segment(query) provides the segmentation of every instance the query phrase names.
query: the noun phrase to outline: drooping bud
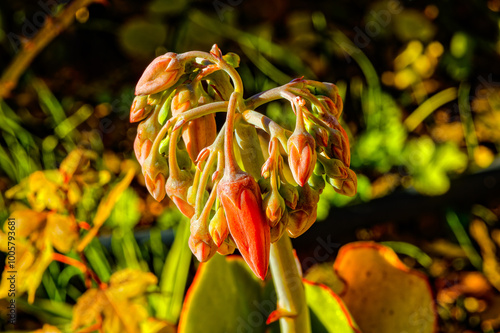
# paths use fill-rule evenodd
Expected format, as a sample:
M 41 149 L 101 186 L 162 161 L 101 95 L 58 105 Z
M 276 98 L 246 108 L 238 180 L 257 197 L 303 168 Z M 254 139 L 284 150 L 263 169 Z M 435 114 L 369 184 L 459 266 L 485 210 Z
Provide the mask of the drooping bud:
M 293 210 L 294 208 L 295 210 L 299 197 L 299 196 L 297 188 L 288 183 L 281 183 L 279 190 L 280 195 L 282 196 L 285 201 L 286 205 Z
M 324 169 L 324 173 L 330 178 L 337 179 L 347 179 L 348 175 L 348 169 L 341 160 L 333 158 L 331 159 L 328 158 L 323 156 L 320 156 L 319 161 L 321 165 L 322 165 Z
M 325 122 L 325 124 L 329 127 L 325 127 L 328 132 L 329 141 L 328 139 L 328 145 L 325 150 L 325 151 L 330 158 L 335 158 L 340 159 L 348 168 L 350 164 L 350 149 L 349 140 L 347 134 L 340 124 L 337 119 L 330 115 L 327 114 L 319 117 Z
M 197 159 L 198 155 L 202 149 L 213 143 L 217 134 L 215 118 L 215 114 L 209 114 L 192 120 L 183 126 L 182 135 L 185 145 L 190 157 L 194 161 Z M 200 98 L 200 94 L 197 87 L 193 87 L 191 84 L 187 84 L 178 88 L 171 104 L 172 115 L 176 116 L 197 106 L 199 101 L 203 101 L 205 98 Z
M 147 104 L 147 101 L 148 97 L 146 96 L 136 96 L 134 99 L 133 103 L 130 110 L 130 122 L 132 123 L 140 121 L 147 117 L 147 116 L 154 108 L 154 107 Z
M 271 228 L 275 226 L 281 219 L 283 214 L 286 209 L 285 201 L 276 189 L 274 189 L 265 195 L 263 202 L 263 208 L 265 212 L 268 222 Z
M 330 113 L 329 114 L 337 119 L 339 119 L 341 114 L 341 110 L 339 111 L 336 104 L 329 97 L 323 96 L 318 96 L 318 100 L 320 101 L 324 108 L 326 112 Z M 339 98 L 341 101 L 340 97 Z
M 209 233 L 208 226 L 209 220 L 208 222 L 207 214 L 202 214 L 199 218 L 196 216 L 191 217 L 190 234 L 189 245 L 191 250 L 200 262 L 204 262 L 210 259 L 214 255 L 217 250 L 217 246 L 213 241 Z
M 236 245 L 234 241 L 231 236 L 230 234 L 219 247 L 217 250 L 218 253 L 222 255 L 228 255 L 234 253 L 235 249 L 236 249 Z
M 183 214 L 191 219 L 194 214 L 194 208 L 188 202 L 187 197 L 187 193 L 189 189 L 193 182 L 193 176 L 188 171 L 184 170 L 179 170 L 178 175 L 174 176 L 172 172 L 165 186 L 166 193 L 169 197 Z
M 309 134 L 313 135 L 312 136 L 320 147 L 326 147 L 328 144 L 328 131 L 324 128 L 323 127 L 318 125 L 311 122 L 306 122 L 306 128 Z
M 270 232 L 271 238 L 271 243 L 274 243 L 280 239 L 285 232 L 288 224 L 288 212 L 285 208 L 285 210 L 280 221 L 273 227 L 272 227 Z
M 338 88 L 336 85 L 328 82 L 324 82 L 308 81 L 308 86 L 309 84 L 311 92 L 319 98 L 323 97 L 327 97 L 334 103 L 336 108 L 335 116 L 338 120 L 343 110 L 343 102 L 340 96 Z
M 336 192 L 347 196 L 353 196 L 356 194 L 357 190 L 357 177 L 355 173 L 350 169 L 347 169 L 347 178 L 343 179 L 327 178 L 328 181 L 333 187 Z
M 324 95 L 328 96 L 335 104 L 337 112 L 335 116 L 338 120 L 341 115 L 343 110 L 343 102 L 341 97 L 339 93 L 338 87 L 334 84 L 327 82 L 323 82 L 324 85 L 327 89 L 327 94 Z
M 184 72 L 184 66 L 177 58 L 177 54 L 169 52 L 154 59 L 146 69 L 136 85 L 135 94 L 138 95 L 148 95 L 157 93 L 174 85 L 182 75 Z
M 166 193 L 165 188 L 167 178 L 169 173 L 168 164 L 165 158 L 161 155 L 156 152 L 153 152 L 147 157 L 142 165 L 142 171 L 145 179 L 145 183 L 147 188 L 149 192 L 155 199 L 155 200 L 160 201 L 164 198 Z
M 203 262 L 208 261 L 215 253 L 217 249 L 217 247 L 212 243 L 213 244 L 208 244 L 204 242 L 195 236 L 191 234 L 189 238 L 188 244 L 192 252 L 198 260 L 198 261 Z
M 299 188 L 299 200 L 296 209 L 288 213 L 288 220 L 287 231 L 290 237 L 295 238 L 303 234 L 316 221 L 317 211 L 317 204 L 319 200 L 319 193 L 306 184 L 305 186 Z
M 259 278 L 264 279 L 267 273 L 269 261 L 270 245 L 270 227 L 266 220 L 262 207 L 262 202 L 260 190 L 255 180 L 249 175 L 245 173 L 239 173 L 231 177 L 224 176 L 219 183 L 217 190 L 219 199 L 220 199 L 225 211 L 230 232 L 236 244 L 244 259 L 252 270 Z
M 244 121 L 242 120 L 235 123 L 235 140 L 241 159 L 243 169 L 256 179 L 260 178 L 261 171 L 260 169 L 264 162 L 264 157 L 260 148 L 260 144 L 256 129 Z
M 215 244 L 220 247 L 229 234 L 229 230 L 223 208 L 219 207 L 210 222 L 209 227 L 209 232 Z
M 326 185 L 323 176 L 319 176 L 315 174 L 314 174 L 309 178 L 308 183 L 312 188 L 320 194 L 322 193 L 325 186 Z
M 315 140 L 310 134 L 303 130 L 297 128 L 287 142 L 289 155 L 288 158 L 290 168 L 294 179 L 300 186 L 304 186 L 313 172 L 317 157 L 315 147 Z
M 157 120 L 157 116 L 160 108 L 155 108 L 155 111 L 151 114 L 143 121 L 139 124 L 137 130 L 137 134 L 134 143 L 134 149 L 137 159 L 142 166 L 145 160 L 150 154 L 153 143 L 161 128 L 160 124 Z

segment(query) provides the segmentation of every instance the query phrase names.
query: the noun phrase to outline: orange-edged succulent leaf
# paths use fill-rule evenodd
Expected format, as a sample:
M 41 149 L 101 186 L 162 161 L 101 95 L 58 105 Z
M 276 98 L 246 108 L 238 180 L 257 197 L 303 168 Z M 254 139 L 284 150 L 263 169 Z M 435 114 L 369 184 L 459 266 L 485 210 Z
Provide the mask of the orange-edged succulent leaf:
M 244 331 L 260 333 L 266 332 L 265 318 L 276 308 L 275 300 L 266 297 L 262 284 L 252 273 L 240 256 L 225 256 L 216 255 L 209 262 L 201 263 L 184 301 L 178 329 L 178 333 L 221 332 L 233 332 Z M 258 323 L 250 320 L 257 315 L 260 319 Z
M 341 298 L 325 285 L 314 283 L 304 279 L 303 280 L 307 302 L 310 312 L 315 315 L 311 315 L 311 327 L 313 332 L 356 333 L 361 333 L 355 322 Z
M 219 198 L 224 208 L 230 232 L 240 252 L 245 260 L 252 270 L 259 278 L 264 279 L 267 273 L 269 261 L 270 245 L 270 228 L 262 209 L 262 200 L 259 187 L 255 180 L 248 174 L 244 173 L 239 173 L 234 180 L 228 180 L 224 177 L 220 182 L 217 189 Z
M 437 331 L 437 322 L 435 306 L 431 289 L 426 276 L 420 272 L 409 268 L 402 263 L 392 249 L 373 242 L 356 242 L 345 245 L 341 248 L 334 264 L 334 269 L 337 275 L 345 282 L 345 287 L 340 296 L 355 319 L 362 332 L 369 333 L 373 332 L 398 333 L 404 331 L 410 333 L 431 333 Z

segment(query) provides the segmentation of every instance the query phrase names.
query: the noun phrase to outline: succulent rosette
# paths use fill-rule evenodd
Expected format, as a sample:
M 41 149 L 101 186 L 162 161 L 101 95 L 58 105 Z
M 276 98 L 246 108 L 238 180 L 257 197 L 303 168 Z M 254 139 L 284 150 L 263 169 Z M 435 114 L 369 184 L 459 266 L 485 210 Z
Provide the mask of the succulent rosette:
M 344 107 L 336 85 L 303 79 L 296 79 L 287 84 L 244 99 L 243 85 L 237 71 L 239 58 L 235 53 L 223 54 L 215 44 L 210 53 L 193 51 L 181 54 L 168 53 L 155 59 L 146 69 L 136 87 L 136 97 L 130 110 L 130 122 L 139 122 L 134 148 L 138 160 L 141 165 L 148 190 L 157 201 L 168 196 L 185 216 L 191 219 L 189 246 L 199 261 L 207 261 L 217 252 L 223 255 L 230 254 L 237 248 L 251 269 L 259 278 L 264 279 L 268 271 L 270 246 L 285 234 L 295 238 L 304 233 L 315 222 L 319 196 L 328 182 L 338 193 L 351 196 L 356 193 L 357 180 L 355 173 L 349 168 L 350 156 L 348 136 L 338 121 Z M 292 132 L 256 110 L 259 106 L 281 98 L 291 105 L 296 118 L 295 128 Z M 218 129 L 215 120 L 215 112 L 227 112 L 226 123 Z

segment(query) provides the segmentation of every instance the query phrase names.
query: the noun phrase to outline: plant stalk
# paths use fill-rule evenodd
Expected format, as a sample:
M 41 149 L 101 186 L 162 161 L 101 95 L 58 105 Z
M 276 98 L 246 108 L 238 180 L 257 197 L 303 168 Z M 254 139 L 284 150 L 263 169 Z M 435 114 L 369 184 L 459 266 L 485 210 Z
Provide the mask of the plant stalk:
M 311 333 L 310 318 L 305 296 L 305 290 L 302 282 L 302 278 L 296 263 L 290 238 L 285 233 L 277 243 L 271 244 L 270 257 L 270 265 L 276 292 L 278 297 L 277 310 L 277 314 L 280 318 L 281 333 Z

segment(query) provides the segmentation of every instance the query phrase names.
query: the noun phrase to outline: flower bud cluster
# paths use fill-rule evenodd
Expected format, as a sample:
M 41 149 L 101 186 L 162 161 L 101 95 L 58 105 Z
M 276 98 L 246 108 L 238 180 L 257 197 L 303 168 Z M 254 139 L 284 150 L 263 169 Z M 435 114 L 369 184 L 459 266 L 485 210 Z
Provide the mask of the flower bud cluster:
M 349 169 L 350 155 L 348 138 L 339 121 L 343 106 L 336 85 L 300 79 L 244 100 L 241 79 L 235 70 L 240 58 L 232 53 L 224 55 L 215 44 L 210 53 L 194 51 L 182 54 L 168 53 L 155 59 L 147 68 L 137 84 L 136 97 L 131 107 L 130 122 L 139 122 L 134 149 L 144 175 L 147 188 L 156 200 L 163 200 L 166 194 L 183 214 L 191 219 L 189 246 L 199 261 L 207 261 L 217 252 L 223 255 L 233 253 L 236 247 L 256 275 L 264 279 L 268 270 L 270 244 L 278 240 L 286 233 L 293 238 L 304 233 L 315 221 L 319 197 L 327 182 L 339 193 L 351 196 L 356 193 L 357 182 L 355 173 Z M 293 132 L 288 131 L 271 119 L 255 111 L 258 106 L 283 97 L 289 101 L 296 116 L 296 125 Z M 218 131 L 214 113 L 226 111 L 227 121 Z

